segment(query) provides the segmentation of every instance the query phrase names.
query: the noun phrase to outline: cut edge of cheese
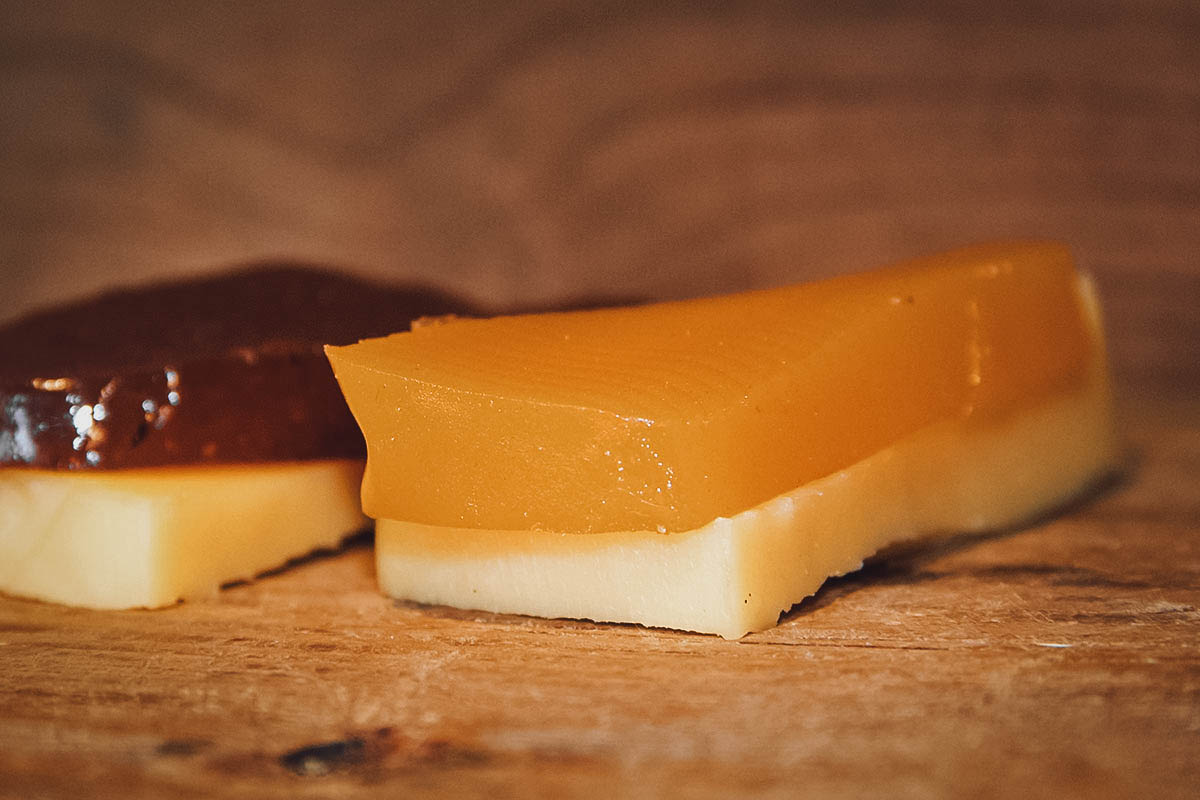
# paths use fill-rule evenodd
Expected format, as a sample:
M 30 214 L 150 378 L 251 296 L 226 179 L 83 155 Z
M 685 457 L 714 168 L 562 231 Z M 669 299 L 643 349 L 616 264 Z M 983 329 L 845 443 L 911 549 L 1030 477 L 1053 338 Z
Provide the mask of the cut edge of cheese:
M 826 579 L 860 569 L 864 559 L 895 542 L 938 534 L 998 530 L 1029 521 L 1066 502 L 1113 471 L 1119 460 L 1098 304 L 1089 279 L 1079 284 L 1097 344 L 1095 361 L 1082 388 L 1045 400 L 998 423 L 972 425 L 969 418 L 935 424 L 849 467 L 735 515 L 684 533 L 637 531 L 584 534 L 451 528 L 384 519 L 376 521 L 376 566 L 381 589 L 393 598 L 491 612 L 630 623 L 737 637 L 774 626 L 781 614 L 816 591 Z
M 179 600 L 213 595 L 222 584 L 250 578 L 317 550 L 334 547 L 367 524 L 357 497 L 364 464 L 353 460 L 159 468 L 87 473 L 13 469 L 0 470 L 0 593 L 96 609 L 154 608 L 172 604 Z

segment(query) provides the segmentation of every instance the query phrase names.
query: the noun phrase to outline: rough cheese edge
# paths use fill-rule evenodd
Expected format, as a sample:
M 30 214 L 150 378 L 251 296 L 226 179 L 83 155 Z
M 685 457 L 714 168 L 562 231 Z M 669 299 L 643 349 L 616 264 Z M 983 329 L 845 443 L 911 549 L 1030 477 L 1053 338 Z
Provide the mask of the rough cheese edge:
M 100 609 L 160 607 L 184 598 L 212 595 L 224 583 L 249 578 L 319 549 L 333 547 L 366 524 L 357 495 L 364 465 L 353 459 L 251 465 L 180 467 L 87 473 L 10 469 L 0 471 L 0 591 L 29 598 Z
M 1097 358 L 1084 387 L 995 425 L 968 427 L 964 420 L 935 425 L 846 469 L 788 492 L 749 510 L 689 532 L 665 535 L 647 531 L 582 534 L 449 528 L 382 519 L 376 522 L 376 566 L 382 591 L 398 599 L 494 612 L 633 623 L 737 637 L 774 626 L 782 612 L 814 593 L 826 579 L 858 569 L 864 559 L 891 543 L 933 534 L 1001 529 L 1028 520 L 1066 501 L 1115 468 L 1118 459 L 1099 305 L 1093 282 L 1086 274 L 1079 279 L 1080 295 L 1096 345 Z

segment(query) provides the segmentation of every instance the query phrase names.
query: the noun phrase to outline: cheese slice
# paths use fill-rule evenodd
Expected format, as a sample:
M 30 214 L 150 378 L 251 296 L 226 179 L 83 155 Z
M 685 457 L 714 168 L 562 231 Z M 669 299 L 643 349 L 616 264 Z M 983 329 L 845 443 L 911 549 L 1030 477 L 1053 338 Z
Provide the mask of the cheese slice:
M 384 591 L 408 599 L 500 611 L 636 622 L 737 636 L 773 624 L 780 612 L 889 542 L 921 534 L 1011 525 L 1072 496 L 1115 463 L 1103 342 L 1094 295 L 1061 245 L 1019 243 L 968 248 L 870 273 L 795 287 L 629 309 L 454 322 L 326 351 L 368 444 L 363 506 L 377 520 L 377 560 Z
M 249 578 L 318 549 L 334 547 L 365 524 L 357 496 L 363 463 L 354 459 L 250 465 L 167 467 L 84 473 L 13 469 L 0 471 L 0 592 L 101 610 L 165 606 L 183 598 L 211 595 L 224 583 Z
M 826 579 L 859 569 L 864 558 L 893 542 L 933 534 L 1001 529 L 1029 520 L 1082 491 L 1116 461 L 1107 386 L 1099 375 L 1087 388 L 985 430 L 968 433 L 960 422 L 935 425 L 846 469 L 779 496 L 752 509 L 684 533 L 637 531 L 583 534 L 453 528 L 382 519 L 376 522 L 376 563 L 381 589 L 391 596 L 419 602 L 505 613 L 623 622 L 717 634 L 730 639 L 774 626 L 782 612 L 814 593 Z

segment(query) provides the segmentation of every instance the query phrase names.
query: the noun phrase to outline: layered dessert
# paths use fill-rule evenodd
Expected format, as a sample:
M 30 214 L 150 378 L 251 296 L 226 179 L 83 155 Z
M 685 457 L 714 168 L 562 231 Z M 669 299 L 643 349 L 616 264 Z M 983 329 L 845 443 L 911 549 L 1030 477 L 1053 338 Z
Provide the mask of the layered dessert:
M 471 312 L 462 301 L 426 288 L 385 286 L 338 273 L 286 265 L 263 265 L 212 276 L 123 290 L 25 316 L 0 328 L 0 592 L 94 608 L 156 607 L 215 591 L 222 583 L 250 577 L 320 548 L 333 546 L 365 524 L 357 499 L 366 448 L 321 352 L 321 346 L 406 329 L 416 316 Z
M 914 536 L 1015 525 L 1071 498 L 1112 469 L 1116 458 L 1102 328 L 1092 283 L 1075 269 L 1067 248 L 1051 243 L 1017 242 L 964 249 L 857 275 L 786 288 L 630 308 L 449 321 L 326 350 L 350 407 L 365 435 L 368 458 L 362 489 L 363 510 L 376 520 L 377 567 L 382 588 L 394 597 L 472 609 L 643 624 L 737 636 L 774 625 L 781 613 L 887 544 Z

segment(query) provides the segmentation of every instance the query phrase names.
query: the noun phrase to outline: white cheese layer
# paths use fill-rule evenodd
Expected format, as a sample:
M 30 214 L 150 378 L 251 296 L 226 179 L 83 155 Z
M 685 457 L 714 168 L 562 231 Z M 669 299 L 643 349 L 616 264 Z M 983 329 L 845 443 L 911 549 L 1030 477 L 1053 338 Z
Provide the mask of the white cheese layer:
M 583 534 L 443 528 L 382 519 L 376 525 L 376 565 L 382 589 L 394 598 L 496 612 L 636 623 L 736 637 L 775 625 L 780 613 L 815 592 L 826 579 L 858 569 L 864 558 L 893 542 L 930 534 L 1003 528 L 1029 519 L 1069 499 L 1112 468 L 1116 460 L 1107 379 L 1101 366 L 1085 391 L 1051 400 L 995 426 L 967 428 L 963 422 L 937 424 L 850 467 L 729 518 L 720 518 L 697 530 L 666 535 L 647 531 Z
M 212 594 L 224 583 L 248 578 L 320 548 L 333 547 L 365 524 L 358 498 L 363 463 L 350 460 L 226 466 L 178 467 L 86 473 L 10 469 L 0 470 L 0 592 L 79 606 L 108 609 L 164 606 L 183 598 Z

